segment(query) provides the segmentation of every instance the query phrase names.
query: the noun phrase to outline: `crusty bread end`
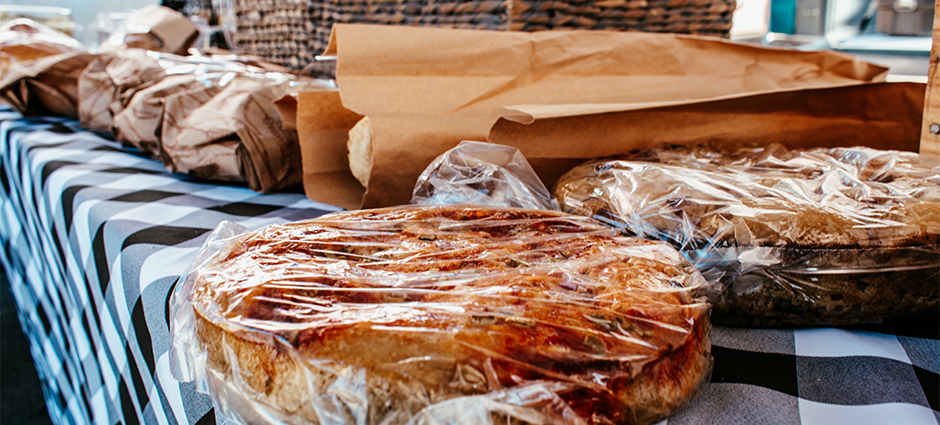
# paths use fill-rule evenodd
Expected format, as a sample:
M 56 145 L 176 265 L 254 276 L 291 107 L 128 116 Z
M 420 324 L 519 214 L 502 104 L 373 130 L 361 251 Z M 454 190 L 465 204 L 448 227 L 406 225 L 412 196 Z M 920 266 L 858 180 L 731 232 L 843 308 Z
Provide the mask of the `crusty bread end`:
M 364 187 L 368 187 L 368 184 L 373 163 L 372 140 L 372 132 L 371 123 L 369 117 L 363 117 L 349 132 L 349 137 L 347 143 L 349 163 L 350 169 L 353 175 Z

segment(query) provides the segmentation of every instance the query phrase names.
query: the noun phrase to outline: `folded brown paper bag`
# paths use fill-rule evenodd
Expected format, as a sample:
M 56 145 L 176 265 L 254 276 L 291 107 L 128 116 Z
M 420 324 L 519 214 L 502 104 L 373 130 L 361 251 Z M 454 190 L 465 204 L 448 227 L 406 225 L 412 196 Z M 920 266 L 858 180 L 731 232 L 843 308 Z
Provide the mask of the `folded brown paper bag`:
M 151 156 L 159 158 L 164 118 L 165 105 L 169 98 L 174 98 L 174 106 L 187 105 L 185 113 L 189 113 L 204 103 L 207 102 L 222 89 L 216 85 L 209 85 L 199 75 L 189 74 L 167 76 L 146 88 L 137 91 L 124 108 L 113 117 L 112 129 L 115 139 L 126 145 L 130 145 Z M 212 179 L 208 174 L 200 177 Z M 218 78 L 209 81 L 216 82 Z
M 14 64 L 0 78 L 0 99 L 4 100 L 24 115 L 62 115 L 70 117 L 77 117 L 77 106 L 79 98 L 78 81 L 83 70 L 99 56 L 91 53 L 67 53 Z
M 161 80 L 165 75 L 164 69 L 148 51 L 141 49 L 128 49 L 112 53 L 103 54 L 89 65 L 81 75 L 78 83 L 80 99 L 78 105 L 78 117 L 83 128 L 96 131 L 111 132 L 113 117 L 121 112 L 127 105 L 135 93 Z
M 599 104 L 662 105 L 671 102 L 704 101 L 729 97 L 813 88 L 846 86 L 882 80 L 888 69 L 858 60 L 850 55 L 830 51 L 810 52 L 757 46 L 689 35 L 587 31 L 529 33 L 363 25 L 336 25 L 326 55 L 337 55 L 337 80 L 343 107 L 357 114 L 368 116 L 372 123 L 373 164 L 370 181 L 360 205 L 367 207 L 408 203 L 417 176 L 438 155 L 464 140 L 486 140 L 504 107 L 525 104 Z M 330 202 L 333 189 L 310 177 L 305 182 L 306 194 L 314 200 Z M 599 141 L 578 139 L 562 143 L 565 156 L 575 157 Z M 314 139 L 302 141 L 312 152 L 339 150 Z M 337 171 L 335 164 L 323 165 L 327 168 L 304 169 L 307 176 Z M 530 161 L 539 162 L 524 151 Z
M 615 105 L 532 105 L 509 108 L 491 130 L 487 141 L 518 147 L 547 186 L 551 187 L 564 172 L 588 159 L 618 154 L 629 148 L 651 146 L 661 143 L 687 144 L 706 140 L 718 143 L 742 144 L 757 141 L 764 144 L 777 143 L 792 148 L 867 146 L 879 149 L 917 151 L 926 85 L 918 83 L 882 83 L 776 92 L 714 100 L 645 108 L 624 106 L 612 112 L 595 112 Z
M 274 101 L 274 104 L 281 118 L 282 124 L 285 130 L 297 130 L 297 119 L 298 93 L 290 93 Z
M 292 92 L 274 101 L 274 103 L 282 120 L 283 128 L 287 130 L 297 130 L 298 126 L 298 112 L 300 92 Z M 332 80 L 320 80 L 323 84 L 323 90 L 314 93 L 324 93 L 319 96 L 324 96 L 333 99 L 326 102 L 325 106 L 329 108 L 335 104 L 342 108 L 336 87 Z M 331 116 L 330 119 L 335 119 L 335 116 Z M 307 94 L 312 92 L 303 92 Z M 356 117 L 361 118 L 361 116 Z
M 113 133 L 117 141 L 125 145 L 133 146 L 149 154 L 155 154 L 158 148 L 164 98 L 172 94 L 215 86 L 230 73 L 270 73 L 271 78 L 277 78 L 274 73 L 281 73 L 287 69 L 276 65 L 256 61 L 251 58 L 234 56 L 182 56 L 139 49 L 125 49 L 104 55 L 90 65 L 82 75 L 79 84 L 81 99 L 79 103 L 79 118 L 84 128 Z

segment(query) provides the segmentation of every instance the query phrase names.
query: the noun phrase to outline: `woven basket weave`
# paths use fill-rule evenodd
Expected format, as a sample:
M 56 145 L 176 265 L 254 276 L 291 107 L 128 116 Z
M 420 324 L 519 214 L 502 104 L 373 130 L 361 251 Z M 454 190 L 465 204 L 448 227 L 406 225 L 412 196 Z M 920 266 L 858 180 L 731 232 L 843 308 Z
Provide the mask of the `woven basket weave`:
M 567 29 L 599 29 L 694 34 L 727 37 L 736 0 L 443 0 L 234 0 L 237 31 L 233 38 L 239 53 L 260 56 L 269 61 L 320 76 L 332 77 L 331 65 L 313 61 L 326 48 L 333 23 L 363 23 L 476 29 L 529 31 Z

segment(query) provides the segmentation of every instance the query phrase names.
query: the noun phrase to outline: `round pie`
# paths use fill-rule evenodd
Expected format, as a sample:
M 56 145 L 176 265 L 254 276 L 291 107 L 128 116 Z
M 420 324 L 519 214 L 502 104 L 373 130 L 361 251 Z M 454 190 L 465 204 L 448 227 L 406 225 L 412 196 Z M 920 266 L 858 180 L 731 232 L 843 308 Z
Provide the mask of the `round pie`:
M 696 394 L 706 382 L 711 369 L 709 307 L 702 294 L 707 285 L 699 273 L 670 245 L 625 236 L 588 218 L 543 211 L 459 205 L 455 206 L 413 206 L 335 213 L 316 219 L 266 227 L 239 236 L 191 275 L 196 347 L 192 357 L 201 361 L 219 413 L 250 423 L 369 424 L 440 423 L 520 423 L 649 424 L 665 418 Z

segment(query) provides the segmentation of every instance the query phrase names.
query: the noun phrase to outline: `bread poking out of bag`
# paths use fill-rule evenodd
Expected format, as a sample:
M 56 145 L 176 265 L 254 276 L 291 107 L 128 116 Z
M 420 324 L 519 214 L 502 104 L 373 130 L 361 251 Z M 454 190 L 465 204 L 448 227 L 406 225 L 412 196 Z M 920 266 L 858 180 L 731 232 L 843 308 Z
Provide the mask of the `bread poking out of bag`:
M 368 187 L 371 171 L 373 164 L 372 137 L 373 138 L 370 118 L 366 116 L 359 121 L 349 132 L 349 137 L 347 144 L 350 170 L 355 178 L 361 183 L 363 187 Z

